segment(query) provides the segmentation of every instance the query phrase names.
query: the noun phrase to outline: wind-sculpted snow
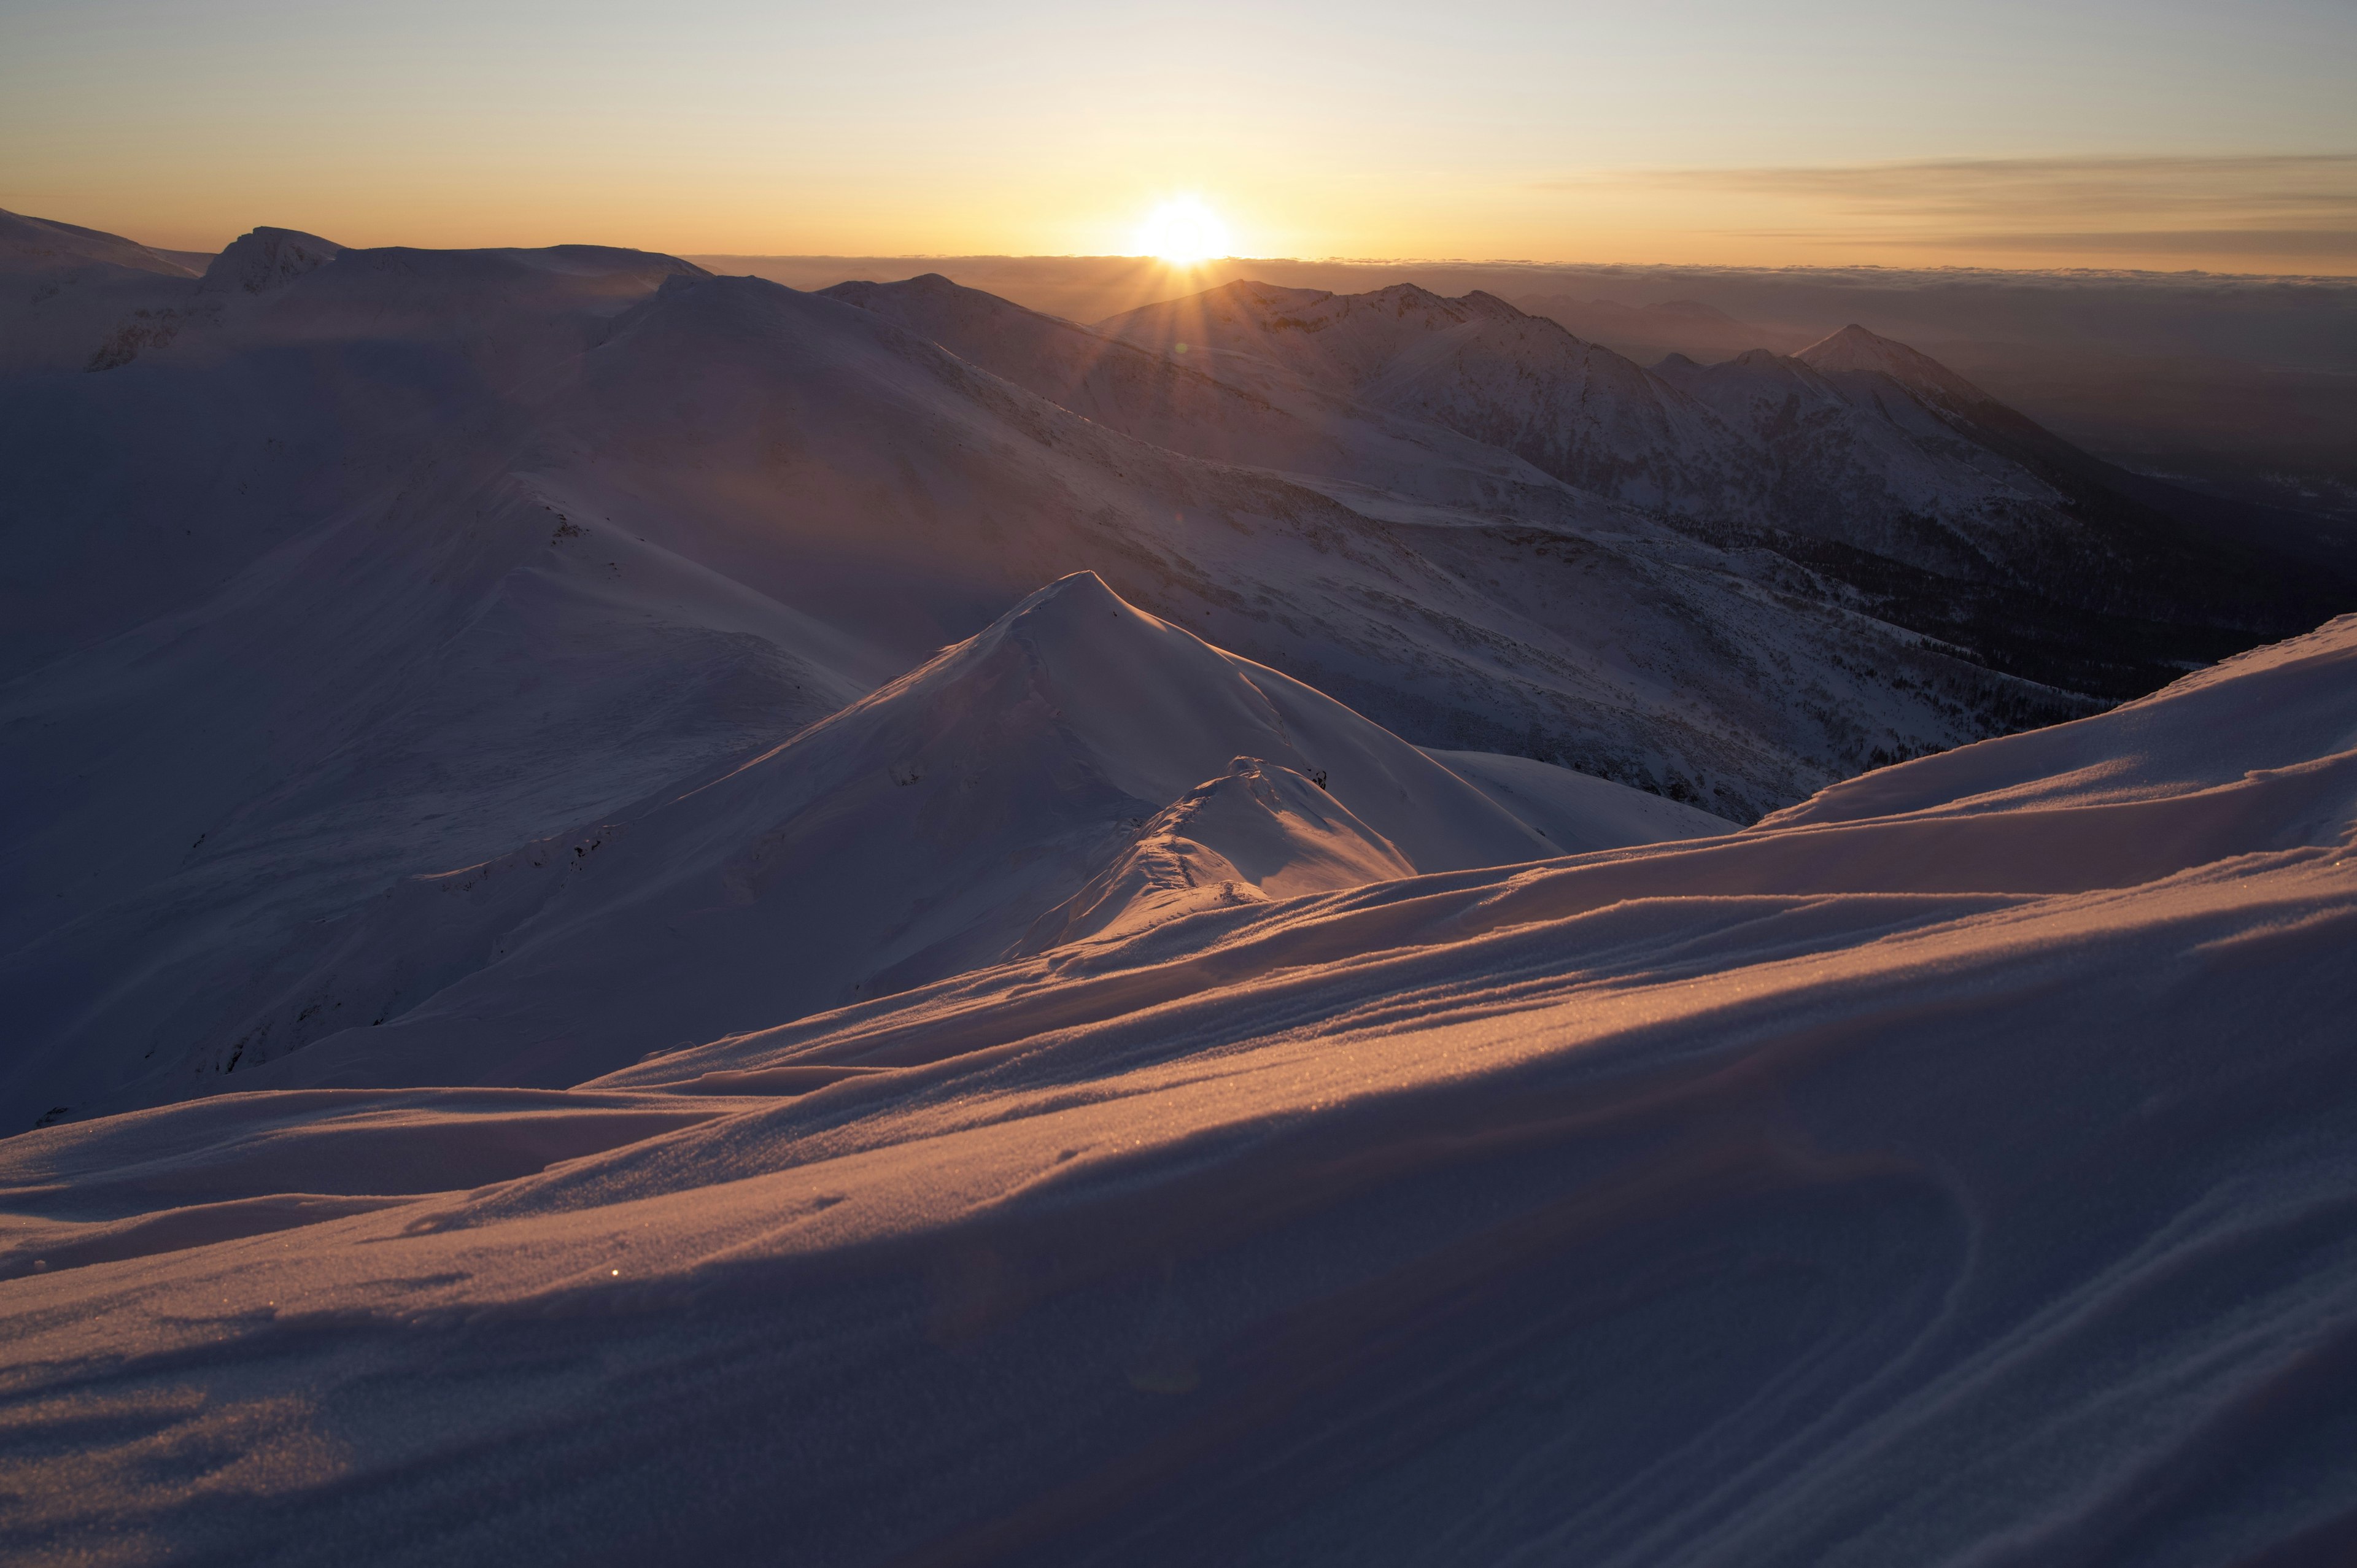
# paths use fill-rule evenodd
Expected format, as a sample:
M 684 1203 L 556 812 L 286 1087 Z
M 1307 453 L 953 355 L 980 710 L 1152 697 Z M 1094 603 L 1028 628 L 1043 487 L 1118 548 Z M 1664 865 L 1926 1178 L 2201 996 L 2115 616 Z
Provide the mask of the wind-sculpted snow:
M 1187 908 L 836 1011 L 656 1055 L 573 1090 L 241 1093 L 0 1143 L 15 1277 L 0 1282 L 10 1369 L 0 1410 L 12 1469 L 0 1540 L 25 1560 L 388 1563 L 650 1561 L 955 1563 L 2163 1564 L 2334 1563 L 2357 1547 L 2357 1112 L 2347 1054 L 2357 964 L 2357 617 L 2095 719 L 1880 770 L 1744 832 Z M 1337 787 L 1313 825 L 1297 761 L 1240 762 L 1161 820 L 1160 854 L 1202 864 L 1232 807 L 1261 805 L 1218 853 L 1241 870 L 1276 821 L 1336 853 L 1393 832 Z M 1028 613 L 1075 614 L 1072 671 L 1097 665 L 1086 631 L 1177 639 L 1069 587 Z M 978 671 L 1024 635 L 1021 614 L 900 688 Z M 653 994 L 675 955 L 614 953 Z

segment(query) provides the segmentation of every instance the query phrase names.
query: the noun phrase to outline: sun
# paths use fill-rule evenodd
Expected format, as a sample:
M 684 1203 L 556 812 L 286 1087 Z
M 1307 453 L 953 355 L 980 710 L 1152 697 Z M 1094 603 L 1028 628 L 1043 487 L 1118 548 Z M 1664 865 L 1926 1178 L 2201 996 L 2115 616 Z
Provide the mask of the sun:
M 1157 207 L 1141 226 L 1136 235 L 1137 252 L 1155 256 L 1172 265 L 1186 266 L 1232 253 L 1232 237 L 1226 224 L 1200 199 L 1191 196 L 1173 199 Z

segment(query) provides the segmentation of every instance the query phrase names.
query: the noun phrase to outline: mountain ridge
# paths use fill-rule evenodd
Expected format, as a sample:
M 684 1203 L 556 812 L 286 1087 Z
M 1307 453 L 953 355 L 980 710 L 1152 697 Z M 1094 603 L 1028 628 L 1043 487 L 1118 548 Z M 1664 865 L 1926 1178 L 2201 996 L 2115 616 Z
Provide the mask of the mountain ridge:
M 1275 364 L 1222 390 L 1215 348 L 1174 366 L 955 285 L 812 295 L 639 252 L 565 246 L 544 252 L 343 250 L 251 293 L 156 274 L 90 295 L 44 369 L 0 377 L 0 452 L 28 505 L 2 522 L 22 575 L 2 617 L 13 679 L 0 697 L 18 808 L 0 834 L 0 869 L 32 894 L 8 908 L 0 988 L 21 1033 L 7 1090 L 35 1116 L 97 1091 L 44 1090 L 50 1066 L 91 1051 L 156 1093 L 153 1063 L 193 1064 L 174 1093 L 218 1082 L 335 1021 L 303 984 L 387 888 L 544 843 L 565 855 L 658 789 L 758 756 L 974 633 L 1039 584 L 1087 568 L 1147 614 L 1321 692 L 1398 736 L 1444 754 L 1512 753 L 1746 822 L 1860 769 L 2097 706 L 1879 618 L 1877 601 L 1789 554 L 1713 543 L 1426 419 L 1367 407 Z M 1400 291 L 1337 317 L 1411 349 L 1522 333 L 1570 341 L 1502 305 Z M 81 367 L 124 301 L 148 310 L 219 307 L 96 373 Z M 1242 756 L 1308 777 L 1280 748 L 1246 737 L 1131 812 L 1146 820 Z M 1263 403 L 1286 413 L 1268 466 L 1209 456 Z M 1488 800 L 1514 800 L 1510 766 L 1467 763 Z M 1580 822 L 1577 791 L 1552 784 L 1523 800 Z M 1666 837 L 1683 819 L 1626 812 Z M 270 1016 L 272 1046 L 236 1047 Z

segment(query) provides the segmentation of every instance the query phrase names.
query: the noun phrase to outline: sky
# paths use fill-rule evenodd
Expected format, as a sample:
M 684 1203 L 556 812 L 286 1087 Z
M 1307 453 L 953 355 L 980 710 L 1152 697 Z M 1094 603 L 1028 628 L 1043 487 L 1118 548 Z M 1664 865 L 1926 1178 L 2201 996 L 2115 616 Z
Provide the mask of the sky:
M 256 223 L 304 229 L 349 244 L 624 243 L 683 254 L 1131 254 L 1157 207 L 1185 198 L 1217 215 L 1241 255 L 1766 264 L 2083 266 L 2357 274 L 2357 3 L 2318 0 L 1904 4 L 1471 0 L 1444 7 L 1375 0 L 1207 0 L 1150 7 L 1090 3 L 514 0 L 0 0 L 0 207 L 181 249 L 213 250 Z

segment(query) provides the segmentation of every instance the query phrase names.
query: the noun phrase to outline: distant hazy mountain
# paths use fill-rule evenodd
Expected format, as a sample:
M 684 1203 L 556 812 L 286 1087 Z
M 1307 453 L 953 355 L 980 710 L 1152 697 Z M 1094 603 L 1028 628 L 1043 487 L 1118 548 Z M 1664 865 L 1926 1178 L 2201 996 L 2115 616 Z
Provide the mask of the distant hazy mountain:
M 1762 347 L 1789 354 L 1854 320 L 1925 349 L 2075 444 L 2137 473 L 2170 480 L 2153 503 L 2170 511 L 2190 487 L 2241 503 L 2208 509 L 2207 522 L 2232 532 L 2255 529 L 2297 545 L 2302 532 L 2345 539 L 2345 529 L 2318 521 L 2357 515 L 2357 279 L 2024 269 L 1771 268 L 1229 259 L 1188 273 L 1197 289 L 1240 279 L 1357 295 L 1409 280 L 1441 295 L 1493 293 L 1643 365 L 1676 352 L 1706 363 Z M 896 278 L 929 270 L 1073 320 L 1095 320 L 1180 293 L 1179 278 L 1147 257 L 837 258 L 694 257 L 719 273 L 751 273 L 801 288 L 821 287 L 845 277 Z
M 1509 454 L 1420 420 L 1398 418 L 1299 378 L 1264 379 L 1248 387 L 1211 374 L 1181 357 L 1159 354 L 931 274 L 890 284 L 847 282 L 819 292 L 886 317 L 970 362 L 1110 429 L 1190 456 L 1371 485 L 1441 500 L 1487 501 L 1501 490 L 1521 491 L 1519 506 L 1542 512 L 1550 505 L 1548 479 Z
M 2176 661 L 2202 661 L 2248 636 L 2309 624 L 2344 600 L 2357 579 L 2357 549 L 2341 549 L 2314 583 L 2294 557 L 2233 529 L 2191 522 L 2133 479 L 2038 427 L 1927 356 L 1853 325 L 1790 360 L 1760 349 L 1709 367 L 1673 355 L 1651 371 L 1484 293 L 1449 301 L 1409 285 L 1353 296 L 1241 283 L 1103 322 L 1105 334 L 1199 364 L 1241 385 L 1265 385 L 1272 366 L 1378 408 L 1428 419 L 1516 454 L 1566 482 L 1676 521 L 1717 542 L 1761 545 L 1846 585 L 1889 619 L 1971 648 L 1996 665 L 2063 686 L 2122 695 L 2147 688 Z

